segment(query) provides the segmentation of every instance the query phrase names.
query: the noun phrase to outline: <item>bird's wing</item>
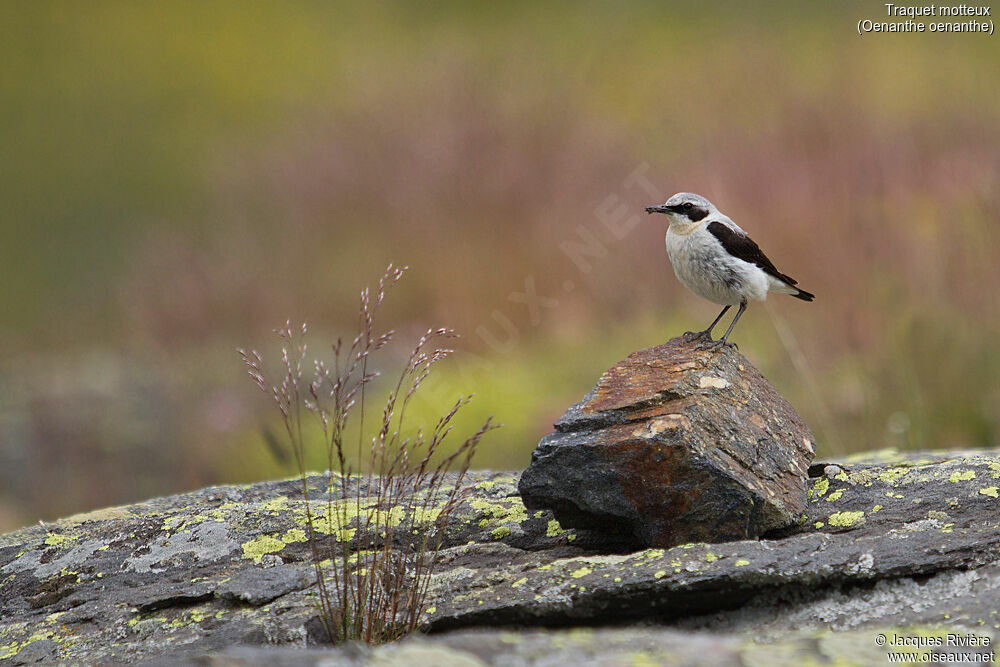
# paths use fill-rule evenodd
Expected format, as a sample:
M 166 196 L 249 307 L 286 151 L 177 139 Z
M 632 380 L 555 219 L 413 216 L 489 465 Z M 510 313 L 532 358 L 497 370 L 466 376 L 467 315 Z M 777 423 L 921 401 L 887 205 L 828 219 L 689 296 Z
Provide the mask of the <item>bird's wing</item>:
M 790 285 L 796 285 L 797 281 L 790 277 L 778 271 L 771 261 L 767 258 L 755 242 L 738 228 L 734 229 L 722 222 L 714 221 L 707 224 L 707 229 L 722 245 L 725 251 L 734 257 L 757 266 L 766 273 Z

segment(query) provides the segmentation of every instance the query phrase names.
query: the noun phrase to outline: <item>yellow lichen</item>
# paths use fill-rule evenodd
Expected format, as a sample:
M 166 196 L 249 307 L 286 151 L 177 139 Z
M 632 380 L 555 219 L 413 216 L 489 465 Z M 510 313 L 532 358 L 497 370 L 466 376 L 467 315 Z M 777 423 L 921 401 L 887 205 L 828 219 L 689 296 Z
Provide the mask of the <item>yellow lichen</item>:
M 750 564 L 750 561 L 745 559 L 737 559 L 734 564 L 735 567 L 741 567 L 746 566 Z
M 294 528 L 289 530 L 279 539 L 286 543 L 305 542 L 307 538 L 305 531 L 299 528 Z
M 879 474 L 879 478 L 883 483 L 892 484 L 899 478 L 904 476 L 909 472 L 909 468 L 903 467 L 894 467 L 886 470 Z
M 441 513 L 441 508 L 419 508 L 414 511 L 414 516 L 415 522 L 423 524 L 428 523 L 436 523 Z
M 957 471 L 951 474 L 949 478 L 949 482 L 957 483 L 957 482 L 970 480 L 975 478 L 975 470 L 965 470 L 967 471 L 959 472 Z
M 527 577 L 522 577 L 524 578 L 519 579 L 511 584 L 512 589 L 513 588 L 517 588 L 521 586 L 526 583 L 527 583 L 528 579 Z
M 547 525 L 546 536 L 552 538 L 550 537 L 555 537 L 566 532 L 566 530 L 562 529 L 559 523 L 556 519 L 551 519 Z
M 838 500 L 842 497 L 843 493 L 843 489 L 838 489 L 830 494 L 826 499 L 827 502 L 832 502 Z
M 270 536 L 265 535 L 249 541 L 242 545 L 243 549 L 243 559 L 253 558 L 255 563 L 260 563 L 264 555 L 279 552 L 285 547 L 285 542 Z
M 847 511 L 843 512 L 838 512 L 833 514 L 828 517 L 829 524 L 833 526 L 846 527 L 854 525 L 858 520 L 862 519 L 864 515 L 864 511 Z
M 80 539 L 78 535 L 71 535 L 48 533 L 44 542 L 47 545 L 52 546 L 56 546 L 68 541 Z
M 998 486 L 992 486 L 979 489 L 979 494 L 989 496 L 994 498 L 998 498 Z
M 591 573 L 592 569 L 586 566 L 583 566 L 576 570 L 571 573 L 572 578 L 580 578 L 585 576 Z
M 521 523 L 529 518 L 525 507 L 519 499 L 507 499 L 503 502 L 491 502 L 479 499 L 470 499 L 469 503 L 475 510 L 484 514 L 489 518 L 503 523 L 512 522 L 517 523 Z
M 667 572 L 664 570 L 660 570 L 656 572 L 655 571 L 654 576 L 656 579 L 660 579 L 666 576 Z
M 278 496 L 265 502 L 260 505 L 261 509 L 268 512 L 276 512 L 287 508 L 289 504 L 289 498 L 286 496 Z

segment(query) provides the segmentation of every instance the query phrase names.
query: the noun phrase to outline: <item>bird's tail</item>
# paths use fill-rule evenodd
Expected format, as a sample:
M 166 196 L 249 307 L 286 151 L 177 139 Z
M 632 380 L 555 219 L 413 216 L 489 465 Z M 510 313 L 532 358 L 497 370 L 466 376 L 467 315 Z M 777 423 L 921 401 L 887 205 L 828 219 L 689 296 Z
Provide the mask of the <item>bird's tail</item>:
M 769 281 L 768 290 L 774 292 L 789 295 L 805 301 L 814 301 L 814 295 L 801 289 L 796 286 L 796 281 L 788 276 L 780 274 L 781 277 L 769 276 Z
M 796 298 L 809 302 L 813 301 L 815 297 L 814 295 L 798 288 L 794 288 L 798 291 L 790 295 Z

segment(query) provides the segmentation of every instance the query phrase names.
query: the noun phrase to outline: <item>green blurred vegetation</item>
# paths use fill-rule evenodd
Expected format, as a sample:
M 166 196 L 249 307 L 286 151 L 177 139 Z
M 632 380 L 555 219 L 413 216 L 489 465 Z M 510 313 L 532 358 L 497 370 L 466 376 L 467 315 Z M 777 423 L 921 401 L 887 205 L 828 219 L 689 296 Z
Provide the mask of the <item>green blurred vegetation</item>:
M 0 5 L 0 101 L 0 281 L 6 288 L 0 327 L 0 530 L 33 520 L 185 488 L 289 473 L 264 446 L 260 429 L 274 426 L 271 411 L 245 377 L 233 349 L 251 345 L 277 359 L 269 330 L 288 319 L 309 321 L 314 349 L 337 335 L 352 336 L 357 295 L 390 261 L 412 266 L 385 312 L 404 342 L 431 326 L 453 325 L 466 335 L 419 408 L 428 422 L 458 393 L 478 393 L 463 422 L 471 426 L 492 413 L 507 427 L 483 441 L 478 466 L 521 468 L 552 421 L 591 387 L 601 371 L 630 352 L 708 323 L 716 309 L 682 291 L 662 253 L 662 220 L 609 228 L 602 219 L 632 214 L 680 189 L 704 193 L 752 233 L 776 263 L 818 296 L 812 305 L 777 298 L 751 308 L 737 331 L 738 344 L 813 425 L 822 457 L 886 446 L 909 448 L 996 446 L 1000 440 L 1000 362 L 994 347 L 1000 324 L 1000 143 L 1000 41 L 984 35 L 856 35 L 854 22 L 882 9 L 869 3 L 503 3 L 138 3 L 12 2 Z M 604 255 L 586 258 L 586 272 L 561 249 L 582 227 L 602 245 Z M 530 288 L 550 300 L 533 311 L 522 301 Z M 654 185 L 655 197 L 629 177 L 639 170 Z

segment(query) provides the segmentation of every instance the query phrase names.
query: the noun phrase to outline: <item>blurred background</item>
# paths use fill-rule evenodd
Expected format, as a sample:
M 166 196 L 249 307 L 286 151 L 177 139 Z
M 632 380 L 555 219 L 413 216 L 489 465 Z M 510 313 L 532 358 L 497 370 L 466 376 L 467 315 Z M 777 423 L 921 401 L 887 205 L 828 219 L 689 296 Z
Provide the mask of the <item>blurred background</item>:
M 718 308 L 689 294 L 675 279 L 663 251 L 664 220 L 640 211 L 682 189 L 705 194 L 752 234 L 780 268 L 818 296 L 812 305 L 780 297 L 752 306 L 735 333 L 741 349 L 790 400 L 814 430 L 822 458 L 877 448 L 960 448 L 1000 446 L 1000 227 L 1000 41 L 988 35 L 857 35 L 859 18 L 881 19 L 881 3 L 633 3 L 483 3 L 183 2 L 12 2 L 0 4 L 0 203 L 0 532 L 42 519 L 204 486 L 295 474 L 261 434 L 279 426 L 278 413 L 247 376 L 235 348 L 258 348 L 272 367 L 281 359 L 274 327 L 307 320 L 311 349 L 323 354 L 336 336 L 354 336 L 359 290 L 375 282 L 390 261 L 411 268 L 384 304 L 381 326 L 396 328 L 402 345 L 386 350 L 379 367 L 392 374 L 416 337 L 430 326 L 453 326 L 465 335 L 414 408 L 417 421 L 430 421 L 458 393 L 477 392 L 461 423 L 469 429 L 492 413 L 506 426 L 483 441 L 477 467 L 521 469 L 554 419 L 592 387 L 602 370 L 632 352 L 710 323 Z

